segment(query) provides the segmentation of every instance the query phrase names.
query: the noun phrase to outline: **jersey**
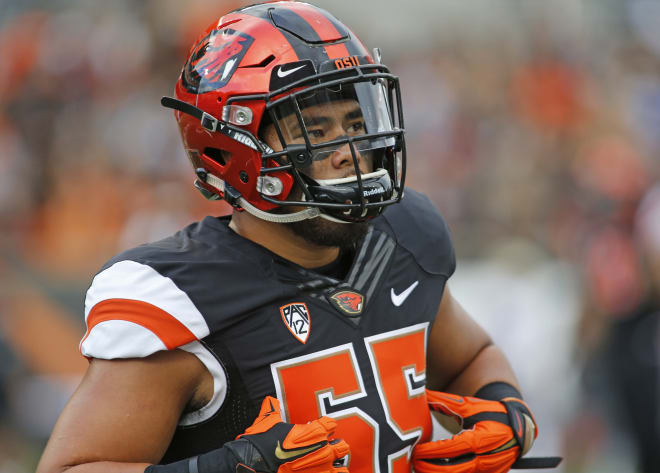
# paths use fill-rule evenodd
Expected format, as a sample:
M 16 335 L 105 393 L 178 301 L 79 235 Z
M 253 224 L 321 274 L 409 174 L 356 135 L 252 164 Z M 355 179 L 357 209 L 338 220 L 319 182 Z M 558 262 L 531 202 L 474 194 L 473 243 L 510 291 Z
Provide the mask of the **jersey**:
M 229 219 L 208 217 L 161 241 L 140 246 L 112 258 L 95 277 L 87 293 L 85 307 L 87 331 L 80 345 L 82 355 L 105 359 L 143 357 L 160 350 L 180 348 L 195 354 L 214 377 L 214 392 L 209 404 L 183 416 L 162 462 L 167 463 L 212 450 L 240 434 L 256 417 L 262 399 L 269 394 L 279 399 L 284 421 L 301 424 L 327 414 L 338 421 L 336 437 L 345 439 L 351 447 L 349 467 L 352 473 L 410 472 L 410 454 L 415 443 L 430 439 L 431 419 L 425 398 L 426 347 L 446 282 L 456 267 L 454 252 L 447 225 L 426 197 L 409 189 L 400 203 L 392 206 L 371 223 L 343 280 L 303 268 L 234 233 L 228 226 Z

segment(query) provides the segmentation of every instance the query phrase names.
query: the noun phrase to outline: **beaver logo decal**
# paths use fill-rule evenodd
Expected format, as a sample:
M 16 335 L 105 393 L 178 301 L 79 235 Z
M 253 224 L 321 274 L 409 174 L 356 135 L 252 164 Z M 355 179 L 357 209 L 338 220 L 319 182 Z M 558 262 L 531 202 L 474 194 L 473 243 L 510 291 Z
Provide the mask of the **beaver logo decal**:
M 199 41 L 192 49 L 182 72 L 182 83 L 188 92 L 199 94 L 224 87 L 229 81 L 255 39 L 244 33 L 228 28 L 220 30 L 214 30 Z
M 364 306 L 364 296 L 354 291 L 343 290 L 333 294 L 329 298 L 333 305 L 341 311 L 350 316 L 356 316 L 361 314 Z

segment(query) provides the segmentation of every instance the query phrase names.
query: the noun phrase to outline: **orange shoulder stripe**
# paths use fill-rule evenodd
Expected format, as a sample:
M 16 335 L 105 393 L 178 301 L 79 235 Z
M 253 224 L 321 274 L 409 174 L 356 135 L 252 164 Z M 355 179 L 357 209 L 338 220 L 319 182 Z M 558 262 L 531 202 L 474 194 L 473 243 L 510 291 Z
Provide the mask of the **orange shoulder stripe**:
M 88 329 L 83 341 L 87 338 L 93 327 L 102 322 L 113 320 L 121 320 L 135 323 L 153 332 L 164 344 L 169 350 L 191 342 L 198 338 L 183 324 L 169 313 L 147 302 L 125 299 L 111 299 L 102 301 L 95 305 L 88 315 L 87 322 Z

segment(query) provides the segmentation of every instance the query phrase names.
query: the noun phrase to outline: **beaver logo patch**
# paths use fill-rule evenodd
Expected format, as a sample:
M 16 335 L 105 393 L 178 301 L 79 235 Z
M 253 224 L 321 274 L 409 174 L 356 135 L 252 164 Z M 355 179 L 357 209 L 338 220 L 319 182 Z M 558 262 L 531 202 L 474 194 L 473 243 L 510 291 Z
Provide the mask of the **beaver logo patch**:
M 364 307 L 364 296 L 354 291 L 345 290 L 341 290 L 329 296 L 329 299 L 332 304 L 342 312 L 350 316 L 357 316 L 361 314 Z

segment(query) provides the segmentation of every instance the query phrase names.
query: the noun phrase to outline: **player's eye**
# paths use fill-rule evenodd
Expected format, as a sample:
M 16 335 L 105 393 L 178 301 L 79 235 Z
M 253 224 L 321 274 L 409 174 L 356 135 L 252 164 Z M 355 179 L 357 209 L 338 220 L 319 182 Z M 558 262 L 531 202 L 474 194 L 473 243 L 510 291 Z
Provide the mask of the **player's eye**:
M 309 136 L 316 139 L 320 139 L 324 137 L 325 135 L 324 131 L 321 129 L 311 129 L 313 130 L 308 130 Z
M 348 128 L 347 130 L 349 134 L 355 135 L 356 134 L 360 134 L 364 133 L 365 129 L 365 123 L 361 121 L 360 122 L 356 122 L 351 124 Z

